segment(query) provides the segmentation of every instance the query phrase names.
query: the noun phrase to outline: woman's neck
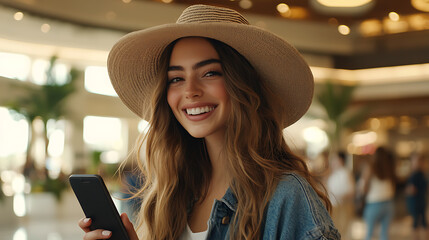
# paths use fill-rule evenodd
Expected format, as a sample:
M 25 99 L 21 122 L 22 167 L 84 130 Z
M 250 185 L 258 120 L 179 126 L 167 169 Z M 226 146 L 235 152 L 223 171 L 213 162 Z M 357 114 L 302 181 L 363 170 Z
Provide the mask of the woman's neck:
M 224 146 L 224 134 L 216 134 L 218 135 L 207 137 L 205 138 L 205 142 L 208 154 L 211 162 L 212 168 L 212 173 L 211 182 L 218 186 L 229 186 L 230 180 L 231 180 L 227 165 L 227 160 L 224 154 L 222 154 Z

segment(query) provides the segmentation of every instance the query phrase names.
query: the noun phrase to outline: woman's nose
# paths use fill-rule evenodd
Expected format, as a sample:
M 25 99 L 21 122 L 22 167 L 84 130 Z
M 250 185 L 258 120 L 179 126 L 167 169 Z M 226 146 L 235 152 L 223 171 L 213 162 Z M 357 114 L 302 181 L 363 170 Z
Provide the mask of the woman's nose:
M 202 90 L 201 86 L 198 81 L 199 80 L 193 79 L 188 79 L 190 80 L 186 81 L 185 95 L 187 98 L 193 98 L 202 96 L 203 91 Z

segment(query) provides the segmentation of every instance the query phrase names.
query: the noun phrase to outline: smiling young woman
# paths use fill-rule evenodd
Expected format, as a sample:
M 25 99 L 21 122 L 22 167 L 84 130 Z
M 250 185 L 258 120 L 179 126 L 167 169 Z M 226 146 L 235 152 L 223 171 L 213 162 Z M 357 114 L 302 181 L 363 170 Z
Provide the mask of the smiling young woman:
M 131 33 L 120 40 L 113 48 L 109 56 L 108 67 L 112 83 L 120 98 L 131 110 L 150 123 L 149 131 L 139 141 L 135 153 L 144 185 L 134 196 L 143 200 L 138 215 L 137 235 L 132 225 L 123 214 L 123 221 L 132 240 L 143 239 L 340 239 L 339 233 L 334 226 L 328 212 L 330 204 L 325 192 L 311 175 L 304 161 L 290 150 L 283 137 L 283 129 L 298 120 L 307 110 L 311 102 L 313 91 L 313 79 L 309 67 L 295 49 L 276 35 L 248 24 L 247 20 L 237 12 L 229 9 L 203 5 L 195 5 L 186 9 L 175 24 L 168 24 Z M 86 233 L 83 239 L 107 239 L 102 235 L 103 229 L 89 230 L 90 222 L 81 221 L 79 225 Z M 142 148 L 146 149 L 144 158 L 140 158 Z

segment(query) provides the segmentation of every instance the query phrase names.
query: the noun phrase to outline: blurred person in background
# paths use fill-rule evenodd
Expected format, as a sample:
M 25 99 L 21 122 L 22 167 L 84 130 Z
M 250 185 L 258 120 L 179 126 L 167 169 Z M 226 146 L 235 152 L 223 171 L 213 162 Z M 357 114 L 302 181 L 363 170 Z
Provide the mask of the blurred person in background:
M 413 235 L 414 239 L 428 239 L 427 229 L 426 208 L 426 203 L 427 199 L 426 197 L 428 185 L 422 169 L 423 159 L 421 155 L 415 153 L 411 155 L 411 163 L 412 173 L 408 179 L 405 191 L 407 197 L 406 198 L 407 208 L 409 212 L 413 219 Z
M 329 193 L 329 197 L 331 201 L 333 207 L 332 212 L 332 218 L 336 227 L 340 232 L 343 240 L 351 239 L 349 230 L 349 226 L 354 216 L 354 207 L 353 203 L 355 191 L 355 181 L 351 172 L 346 166 L 346 155 L 344 152 L 340 152 L 331 159 L 330 168 L 331 166 L 331 172 L 327 180 L 327 188 Z
M 394 157 L 390 151 L 383 147 L 378 147 L 369 163 L 364 169 L 358 183 L 358 191 L 366 193 L 366 203 L 363 212 L 363 218 L 367 226 L 366 240 L 372 239 L 374 233 L 374 229 L 380 224 L 381 224 L 380 240 L 385 240 L 389 239 L 389 227 L 394 216 L 394 200 L 396 180 Z

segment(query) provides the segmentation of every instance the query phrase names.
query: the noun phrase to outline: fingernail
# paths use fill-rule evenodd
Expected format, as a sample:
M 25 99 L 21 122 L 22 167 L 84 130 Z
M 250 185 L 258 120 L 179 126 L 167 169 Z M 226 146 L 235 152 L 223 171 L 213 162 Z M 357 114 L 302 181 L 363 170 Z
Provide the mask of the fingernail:
M 102 230 L 102 235 L 105 236 L 107 236 L 111 234 L 111 232 L 106 230 L 104 230 L 103 232 Z
M 86 218 L 82 221 L 85 223 L 88 223 L 90 219 L 91 218 Z

